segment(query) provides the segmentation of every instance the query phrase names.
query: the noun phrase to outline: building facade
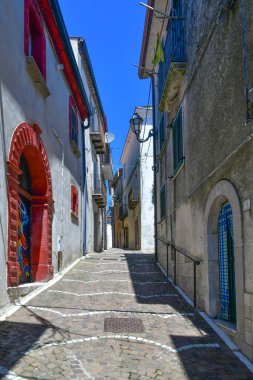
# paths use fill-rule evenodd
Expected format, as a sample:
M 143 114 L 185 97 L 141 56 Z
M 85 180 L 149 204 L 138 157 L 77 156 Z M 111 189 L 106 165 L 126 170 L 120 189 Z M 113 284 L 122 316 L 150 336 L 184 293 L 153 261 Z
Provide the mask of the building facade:
M 116 170 L 111 186 L 112 196 L 111 212 L 112 216 L 112 245 L 113 247 L 122 248 L 124 239 L 123 233 L 122 222 L 123 210 L 122 206 L 123 200 L 123 195 L 122 174 L 122 168 Z
M 253 40 L 250 25 L 253 15 L 253 8 L 251 2 L 237 1 L 191 2 L 183 0 L 164 1 L 150 0 L 149 5 L 172 18 L 157 18 L 151 10 L 147 10 L 143 37 L 139 75 L 142 79 L 150 77 L 153 83 L 157 156 L 156 160 L 157 236 L 173 243 L 194 258 L 200 261 L 197 271 L 197 303 L 238 345 L 249 358 L 253 360 L 253 332 L 252 328 L 253 282 L 252 238 L 253 224 L 251 206 L 253 183 L 252 127 L 251 90 L 253 86 L 253 74 L 247 65 L 253 62 Z M 177 283 L 189 297 L 193 299 L 193 278 L 194 274 L 192 262 L 177 253 Z M 165 270 L 167 265 L 166 247 L 161 241 L 157 241 L 157 259 Z M 173 276 L 175 254 L 169 255 L 169 275 Z
M 85 139 L 89 141 L 90 132 L 84 129 L 91 124 L 93 111 L 88 91 L 92 86 L 85 86 L 78 67 L 57 0 L 3 0 L 0 4 L 0 23 L 1 27 L 0 44 L 0 108 L 1 112 L 0 125 L 0 171 L 2 180 L 0 184 L 0 307 L 9 304 L 9 296 L 20 295 L 25 287 L 21 286 L 49 280 L 57 272 L 85 254 L 86 239 L 85 204 L 90 204 L 90 199 L 85 201 L 86 191 L 87 164 L 92 153 L 85 150 Z M 103 241 L 98 243 L 99 248 L 104 245 Z M 91 245 L 88 250 L 96 249 Z
M 114 190 L 114 213 L 115 243 L 119 247 L 127 249 L 140 250 L 147 252 L 154 252 L 154 240 L 153 236 L 154 224 L 153 205 L 152 201 L 153 191 L 153 174 L 152 170 L 153 162 L 153 144 L 152 139 L 142 144 L 137 141 L 136 137 L 131 128 L 129 129 L 122 153 L 120 161 L 123 167 L 115 176 L 113 184 Z M 135 110 L 144 121 L 142 137 L 146 138 L 152 128 L 152 107 L 136 107 Z
M 84 230 L 85 242 L 85 252 L 90 253 L 95 251 L 100 252 L 107 248 L 107 236 L 106 203 L 107 197 L 106 180 L 112 180 L 112 162 L 110 148 L 105 139 L 105 133 L 108 133 L 106 118 L 100 97 L 95 77 L 86 44 L 84 39 L 80 37 L 71 38 L 72 46 L 87 96 L 89 100 L 90 109 L 92 110 L 88 127 L 85 131 L 85 164 L 86 170 L 85 177 L 84 212 L 86 216 L 86 226 Z

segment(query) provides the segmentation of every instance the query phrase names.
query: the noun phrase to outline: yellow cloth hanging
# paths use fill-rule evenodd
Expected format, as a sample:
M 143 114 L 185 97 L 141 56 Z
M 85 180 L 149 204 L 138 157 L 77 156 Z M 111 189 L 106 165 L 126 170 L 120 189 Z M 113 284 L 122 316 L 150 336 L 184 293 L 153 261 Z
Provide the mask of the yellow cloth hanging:
M 163 62 L 164 62 L 165 58 L 164 59 L 164 54 L 160 37 L 159 32 L 157 35 L 156 49 L 155 47 L 154 51 L 154 55 L 152 61 L 152 62 L 155 67 L 158 63 Z

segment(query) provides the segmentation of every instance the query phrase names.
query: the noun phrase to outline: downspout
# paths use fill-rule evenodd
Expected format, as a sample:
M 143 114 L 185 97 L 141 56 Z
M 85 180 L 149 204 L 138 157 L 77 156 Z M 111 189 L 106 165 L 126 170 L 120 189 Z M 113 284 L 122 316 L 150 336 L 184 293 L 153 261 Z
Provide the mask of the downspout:
M 64 230 L 63 226 L 64 214 L 64 145 L 62 139 L 61 140 L 59 133 L 55 130 L 57 129 L 52 129 L 52 131 L 57 140 L 61 147 L 61 227 L 60 236 L 58 236 L 58 254 L 62 255 L 64 250 Z M 60 270 L 62 265 L 62 261 L 63 259 L 61 255 L 60 259 L 58 256 L 58 270 Z
M 249 79 L 248 62 L 247 41 L 247 29 L 245 11 L 245 0 L 241 0 L 241 6 L 242 26 L 242 34 L 243 42 L 242 40 L 243 46 L 243 55 L 244 75 L 244 87 L 246 106 L 246 124 L 252 120 L 252 118 L 250 114 L 249 105 L 250 101 L 249 100 Z
M 153 75 L 151 79 L 152 83 L 152 103 L 153 123 L 153 162 L 154 182 L 154 224 L 155 244 L 155 258 L 156 262 L 158 261 L 157 240 L 157 187 L 156 178 L 157 170 L 156 166 L 157 162 L 156 142 L 157 136 L 156 124 L 155 111 L 155 88 L 154 77 Z
M 87 185 L 86 166 L 86 160 L 85 139 L 85 130 L 89 128 L 90 126 L 90 117 L 89 119 L 88 117 L 87 122 L 88 123 L 84 122 L 82 128 L 81 127 L 82 138 L 82 153 L 83 161 L 82 159 L 83 171 L 82 189 L 83 209 L 83 255 L 85 256 L 87 253 L 87 245 L 86 228 L 87 224 L 86 215 L 87 208 L 86 207 L 86 189 Z

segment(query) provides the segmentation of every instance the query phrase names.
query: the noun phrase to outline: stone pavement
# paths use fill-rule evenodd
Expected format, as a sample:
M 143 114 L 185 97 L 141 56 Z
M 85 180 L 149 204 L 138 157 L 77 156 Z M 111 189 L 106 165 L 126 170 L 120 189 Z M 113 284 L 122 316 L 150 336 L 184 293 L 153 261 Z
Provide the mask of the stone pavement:
M 176 380 L 191 379 L 241 380 L 253 379 L 249 371 L 227 347 L 199 315 L 184 300 L 166 280 L 155 263 L 152 255 L 113 249 L 101 254 L 93 254 L 80 261 L 55 284 L 31 300 L 5 321 L 0 323 L 0 379 L 91 379 L 95 380 L 109 379 L 113 380 L 136 379 Z

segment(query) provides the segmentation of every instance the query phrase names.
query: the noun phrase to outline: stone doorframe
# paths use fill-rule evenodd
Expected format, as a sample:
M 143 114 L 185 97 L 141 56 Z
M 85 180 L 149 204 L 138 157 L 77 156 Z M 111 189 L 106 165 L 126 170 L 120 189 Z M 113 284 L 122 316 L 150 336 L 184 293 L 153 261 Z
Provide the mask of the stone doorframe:
M 52 183 L 48 159 L 40 135 L 43 131 L 35 124 L 31 125 L 25 122 L 17 126 L 13 134 L 10 146 L 9 159 L 7 163 L 8 179 L 8 280 L 8 287 L 19 286 L 19 276 L 18 271 L 19 267 L 17 255 L 18 227 L 18 201 L 19 183 L 18 176 L 22 173 L 19 167 L 21 153 L 27 159 L 32 179 L 32 195 L 31 203 L 32 217 L 31 222 L 32 230 L 31 253 L 31 267 L 32 281 L 38 281 L 47 280 L 53 277 L 52 254 L 52 211 L 53 207 L 52 192 Z
M 216 184 L 211 192 L 210 192 L 206 203 L 204 217 L 204 225 L 205 231 L 204 235 L 205 239 L 204 256 L 206 279 L 206 286 L 207 292 L 205 306 L 206 311 L 209 316 L 213 318 L 217 316 L 219 304 L 219 273 L 218 250 L 218 224 L 219 214 L 222 206 L 225 202 L 229 202 L 231 204 L 233 215 L 234 239 L 235 271 L 236 293 L 236 311 L 237 329 L 242 332 L 244 324 L 244 257 L 242 231 L 242 214 L 240 200 L 234 186 L 228 180 L 222 180 Z
M 231 204 L 233 215 L 234 237 L 235 274 L 236 290 L 236 311 L 237 329 L 242 331 L 244 324 L 244 260 L 242 226 L 242 212 L 239 198 L 235 188 L 229 180 L 222 180 L 216 184 L 211 192 L 210 192 L 206 203 L 204 217 L 205 239 L 204 256 L 206 279 L 206 294 L 205 309 L 209 316 L 213 318 L 217 316 L 219 304 L 219 273 L 218 250 L 218 224 L 219 214 L 222 206 L 225 202 L 229 202 Z

